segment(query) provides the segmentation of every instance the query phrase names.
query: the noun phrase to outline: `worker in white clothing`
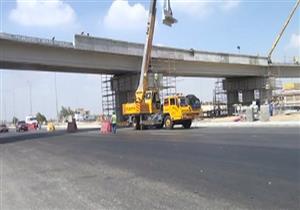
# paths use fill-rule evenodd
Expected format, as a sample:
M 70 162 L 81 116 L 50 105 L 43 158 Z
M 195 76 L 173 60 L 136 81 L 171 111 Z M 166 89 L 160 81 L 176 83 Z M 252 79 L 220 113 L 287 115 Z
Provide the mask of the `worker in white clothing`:
M 117 124 L 117 117 L 114 111 L 111 118 L 112 130 L 113 134 L 116 134 Z

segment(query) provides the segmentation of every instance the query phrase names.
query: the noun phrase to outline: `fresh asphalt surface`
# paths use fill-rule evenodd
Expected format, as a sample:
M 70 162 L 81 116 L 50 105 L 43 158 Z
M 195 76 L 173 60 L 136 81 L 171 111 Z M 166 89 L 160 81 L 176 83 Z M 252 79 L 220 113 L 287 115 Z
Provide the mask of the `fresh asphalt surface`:
M 203 128 L 187 130 L 177 129 L 171 131 L 165 130 L 148 130 L 139 132 L 128 129 L 118 130 L 117 135 L 100 135 L 98 131 L 92 130 L 68 134 L 63 131 L 52 133 L 45 132 L 18 134 L 14 133 L 0 134 L 0 209 L 152 209 L 299 209 L 300 203 L 300 140 L 299 128 Z

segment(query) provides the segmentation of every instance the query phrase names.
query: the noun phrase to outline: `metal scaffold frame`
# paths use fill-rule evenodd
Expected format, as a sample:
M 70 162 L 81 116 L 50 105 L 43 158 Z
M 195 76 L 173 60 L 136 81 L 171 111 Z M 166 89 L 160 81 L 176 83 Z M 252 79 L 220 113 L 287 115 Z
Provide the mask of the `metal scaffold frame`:
M 176 90 L 176 77 L 174 76 L 164 76 L 163 79 L 163 88 L 161 92 L 162 93 L 162 97 L 170 96 L 171 95 L 175 95 L 177 91 Z
M 223 116 L 228 114 L 227 107 L 227 94 L 226 90 L 223 89 L 223 79 L 217 79 L 216 83 L 215 81 L 215 86 L 213 92 L 213 101 L 214 115 L 217 116 Z
M 214 93 L 214 97 L 213 101 L 215 105 L 222 104 L 227 104 L 227 94 L 226 90 L 223 89 L 223 79 L 217 79 L 217 81 L 215 83 Z
M 162 83 L 161 82 L 162 86 L 160 88 L 160 95 L 161 99 L 162 99 L 168 96 L 175 95 L 177 92 L 177 80 L 176 76 L 172 76 L 176 71 L 176 64 L 174 60 L 169 59 L 166 61 L 160 59 L 154 60 L 153 59 L 152 65 L 154 72 L 158 70 L 159 63 L 163 63 L 164 64 L 159 66 L 164 66 L 162 70 L 162 68 L 160 68 L 160 72 L 165 72 L 163 76 Z
M 113 76 L 114 75 L 101 75 L 101 81 L 102 99 L 102 109 L 103 115 L 107 116 L 111 116 L 116 107 L 115 102 L 115 92 L 112 90 L 111 85 L 111 80 Z

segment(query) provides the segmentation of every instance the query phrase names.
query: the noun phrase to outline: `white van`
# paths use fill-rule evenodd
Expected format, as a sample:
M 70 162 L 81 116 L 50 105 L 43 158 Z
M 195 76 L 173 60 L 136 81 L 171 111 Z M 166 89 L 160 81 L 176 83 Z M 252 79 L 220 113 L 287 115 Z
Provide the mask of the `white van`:
M 33 126 L 36 130 L 38 126 L 38 122 L 36 117 L 34 116 L 27 116 L 25 119 L 26 124 Z

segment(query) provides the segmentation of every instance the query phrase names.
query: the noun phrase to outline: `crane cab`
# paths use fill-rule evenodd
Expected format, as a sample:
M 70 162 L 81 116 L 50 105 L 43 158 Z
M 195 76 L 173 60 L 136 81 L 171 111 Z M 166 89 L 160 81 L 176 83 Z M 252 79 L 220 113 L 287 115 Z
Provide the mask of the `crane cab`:
M 123 112 L 123 115 L 127 116 L 132 115 L 149 114 L 153 114 L 159 112 L 161 109 L 161 102 L 159 96 L 159 94 L 157 90 L 147 90 L 145 94 L 144 100 L 140 102 L 136 102 L 123 104 L 122 108 Z

